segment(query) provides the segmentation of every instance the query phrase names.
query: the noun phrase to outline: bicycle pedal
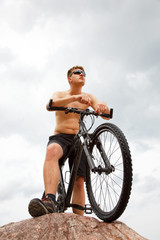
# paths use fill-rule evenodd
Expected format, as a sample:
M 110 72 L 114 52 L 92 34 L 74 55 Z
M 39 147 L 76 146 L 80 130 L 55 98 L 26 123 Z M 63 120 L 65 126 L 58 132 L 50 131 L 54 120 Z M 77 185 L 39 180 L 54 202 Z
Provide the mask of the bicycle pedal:
M 92 214 L 93 211 L 90 204 L 85 204 L 85 210 L 84 210 L 86 214 Z

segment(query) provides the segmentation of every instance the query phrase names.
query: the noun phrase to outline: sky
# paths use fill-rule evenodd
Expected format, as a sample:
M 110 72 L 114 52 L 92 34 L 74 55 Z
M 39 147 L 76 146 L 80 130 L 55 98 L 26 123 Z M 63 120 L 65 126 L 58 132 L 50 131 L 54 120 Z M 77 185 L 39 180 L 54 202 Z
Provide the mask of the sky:
M 66 90 L 69 88 L 66 75 L 68 68 L 77 65 L 82 65 L 87 73 L 84 92 L 89 92 L 96 96 L 100 101 L 105 101 L 108 106 L 114 108 L 114 117 L 110 122 L 114 123 L 124 132 L 130 147 L 133 163 L 133 184 L 131 197 L 127 208 L 119 220 L 123 222 L 148 239 L 160 240 L 159 220 L 160 204 L 160 147 L 160 130 L 159 126 L 160 118 L 160 31 L 160 0 L 84 0 L 78 1 L 70 0 L 66 1 L 62 0 L 0 0 L 0 136 L 0 189 L 1 193 L 0 202 L 0 226 L 30 218 L 27 210 L 29 201 L 35 197 L 41 197 L 44 188 L 43 183 L 43 165 L 48 137 L 53 134 L 55 123 L 54 113 L 46 112 L 46 104 L 54 92 Z

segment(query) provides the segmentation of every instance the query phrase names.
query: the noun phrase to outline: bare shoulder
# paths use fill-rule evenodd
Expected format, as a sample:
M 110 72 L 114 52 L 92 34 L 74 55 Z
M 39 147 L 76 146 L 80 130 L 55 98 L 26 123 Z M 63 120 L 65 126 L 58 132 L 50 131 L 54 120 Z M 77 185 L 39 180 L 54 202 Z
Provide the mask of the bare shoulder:
M 86 93 L 91 99 L 92 103 L 93 102 L 97 101 L 96 102 L 98 101 L 96 97 L 94 95 L 90 93 Z
M 93 95 L 87 92 L 82 92 L 82 95 L 87 95 L 92 98 Z
M 90 93 L 86 93 L 89 97 L 94 98 L 94 95 Z
M 91 101 L 91 106 L 94 110 L 95 109 L 97 104 L 98 104 L 99 101 L 98 100 L 93 94 L 88 93 L 86 94 L 90 97 Z
M 62 98 L 68 95 L 68 91 L 59 91 L 55 92 L 52 96 L 52 98 Z

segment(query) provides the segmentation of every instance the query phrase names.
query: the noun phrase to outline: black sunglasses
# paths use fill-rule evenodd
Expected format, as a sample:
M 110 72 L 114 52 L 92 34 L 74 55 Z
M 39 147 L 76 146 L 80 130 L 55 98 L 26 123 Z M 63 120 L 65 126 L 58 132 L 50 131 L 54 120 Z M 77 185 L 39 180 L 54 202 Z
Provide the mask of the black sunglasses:
M 85 78 L 86 74 L 84 71 L 80 70 L 76 70 L 71 73 L 73 74 L 80 75 L 82 73 L 84 76 Z

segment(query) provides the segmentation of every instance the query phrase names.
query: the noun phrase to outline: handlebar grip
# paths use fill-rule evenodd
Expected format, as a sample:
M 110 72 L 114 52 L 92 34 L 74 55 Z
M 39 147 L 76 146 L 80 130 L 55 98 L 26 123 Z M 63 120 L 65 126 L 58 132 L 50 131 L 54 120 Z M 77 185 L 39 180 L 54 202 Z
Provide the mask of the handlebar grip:
M 113 118 L 113 109 L 111 107 L 110 112 L 110 118 Z
M 110 118 L 110 120 L 113 116 L 113 109 L 111 107 L 110 112 L 110 114 L 102 113 L 99 115 L 106 118 Z M 98 114 L 97 115 L 98 117 Z
M 48 105 L 48 110 L 51 111 L 56 111 L 61 110 L 59 111 L 66 110 L 66 108 L 64 107 L 53 107 L 52 105 L 53 101 L 54 100 L 50 99 Z
M 48 106 L 49 110 L 52 106 L 52 101 L 54 100 L 50 99 Z

